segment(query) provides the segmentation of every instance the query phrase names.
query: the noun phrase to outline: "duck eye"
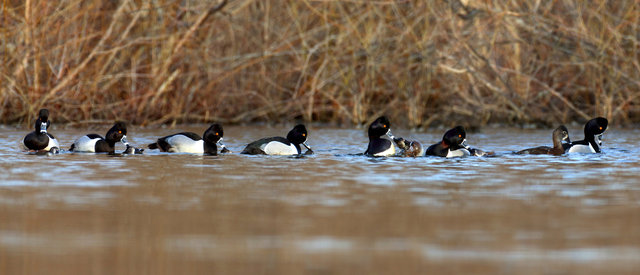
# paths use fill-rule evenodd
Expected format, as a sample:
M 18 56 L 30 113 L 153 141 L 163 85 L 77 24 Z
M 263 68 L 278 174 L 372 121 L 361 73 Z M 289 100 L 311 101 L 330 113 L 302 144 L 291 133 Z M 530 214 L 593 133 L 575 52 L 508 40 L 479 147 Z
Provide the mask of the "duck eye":
M 462 136 L 460 133 L 459 135 L 460 139 Z
M 214 134 L 217 136 L 220 134 L 217 132 Z
M 123 133 L 121 132 L 123 131 L 118 131 L 119 134 Z
M 305 137 L 307 135 L 304 133 L 302 133 L 302 136 Z
M 383 128 L 386 128 L 388 126 L 385 124 L 384 123 Z
M 604 129 L 602 128 L 604 127 L 599 127 L 600 130 Z

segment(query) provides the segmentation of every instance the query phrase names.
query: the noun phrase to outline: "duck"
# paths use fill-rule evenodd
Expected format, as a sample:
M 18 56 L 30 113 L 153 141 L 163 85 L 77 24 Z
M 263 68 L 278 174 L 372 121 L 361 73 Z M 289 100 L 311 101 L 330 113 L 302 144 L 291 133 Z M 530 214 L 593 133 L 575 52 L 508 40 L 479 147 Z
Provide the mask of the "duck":
M 389 119 L 385 116 L 380 116 L 369 125 L 368 129 L 368 133 L 369 141 L 367 149 L 364 154 L 368 156 L 381 157 L 392 156 L 396 154 L 397 148 L 393 141 L 395 138 L 391 132 L 391 127 Z M 386 137 L 390 139 L 384 138 Z
M 463 126 L 456 126 L 445 133 L 443 137 L 441 142 L 432 145 L 428 147 L 425 153 L 425 156 L 435 156 L 451 158 L 452 157 L 459 157 L 472 155 L 469 150 L 470 148 L 466 143 L 466 132 Z
M 298 155 L 302 154 L 300 144 L 307 148 L 307 152 L 304 154 L 312 154 L 313 152 L 310 146 L 306 142 L 308 138 L 307 128 L 303 124 L 299 124 L 289 131 L 286 137 L 270 137 L 259 139 L 248 144 L 241 153 L 242 154 L 259 155 L 257 154 L 272 155 Z
M 49 117 L 49 113 L 48 109 L 40 109 L 38 115 L 38 117 L 35 122 L 34 126 L 35 130 L 26 135 L 22 140 L 24 148 L 31 151 L 43 151 L 53 153 L 58 153 L 60 147 L 59 143 L 55 137 L 51 134 L 47 132 L 47 130 L 51 124 Z
M 569 143 L 563 145 L 565 152 L 570 153 L 600 153 L 601 151 L 602 142 L 603 134 L 606 130 L 608 126 L 608 119 L 601 117 L 597 117 L 590 120 L 585 124 L 584 129 L 584 133 L 585 139 Z
M 107 132 L 104 138 L 97 134 L 88 134 L 81 137 L 74 141 L 69 150 L 73 152 L 86 152 L 97 153 L 106 152 L 111 154 L 115 153 L 115 145 L 117 142 L 121 142 L 129 148 L 124 152 L 130 151 L 126 137 L 127 131 L 125 122 L 116 122 Z
M 144 152 L 144 148 L 138 148 L 134 147 L 129 144 L 126 144 L 126 149 L 121 153 L 124 154 L 143 154 Z
M 401 155 L 405 157 L 414 157 L 423 156 L 425 152 L 423 147 L 420 142 L 419 142 L 415 140 L 407 140 L 403 138 L 399 137 L 393 139 L 398 148 L 401 149 Z
M 483 157 L 484 156 L 496 156 L 495 152 L 493 151 L 485 151 L 481 149 L 475 148 L 470 148 L 469 151 L 471 156 Z
M 167 136 L 157 139 L 157 142 L 148 145 L 148 149 L 159 149 L 163 152 L 180 153 L 207 154 L 210 155 L 218 155 L 218 150 L 217 145 L 220 145 L 221 153 L 227 152 L 225 145 L 221 143 L 223 139 L 223 127 L 219 124 L 215 123 L 205 130 L 202 137 L 195 133 L 191 132 L 183 132 Z
M 553 143 L 553 147 L 543 146 L 532 148 L 525 149 L 520 151 L 516 152 L 516 154 L 534 154 L 538 155 L 541 154 L 556 155 L 556 156 L 564 154 L 565 150 L 563 146 L 563 142 L 567 142 L 570 143 L 570 139 L 569 137 L 568 130 L 563 124 L 553 131 L 552 136 Z

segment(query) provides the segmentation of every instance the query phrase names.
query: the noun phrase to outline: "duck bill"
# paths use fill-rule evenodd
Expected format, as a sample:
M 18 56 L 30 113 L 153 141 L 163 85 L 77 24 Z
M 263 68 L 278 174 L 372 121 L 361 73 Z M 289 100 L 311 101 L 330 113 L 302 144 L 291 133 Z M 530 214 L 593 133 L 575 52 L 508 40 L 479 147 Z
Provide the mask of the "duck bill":
M 221 138 L 215 143 L 222 149 L 226 148 L 226 147 L 222 142 L 223 138 Z
M 126 135 L 123 135 L 123 136 L 120 141 L 125 145 L 129 145 L 127 140 Z
M 306 141 L 302 143 L 303 146 L 309 150 L 313 151 L 312 150 L 311 148 L 306 142 Z
M 47 123 L 45 122 L 41 122 L 40 129 L 40 133 L 47 133 Z
M 390 129 L 389 129 L 386 134 L 387 136 L 393 140 L 395 139 L 395 138 L 392 133 Z
M 461 146 L 466 149 L 468 150 L 471 148 L 467 145 L 466 140 L 465 138 L 460 144 L 460 146 Z
M 599 146 L 603 145 L 602 144 L 603 134 L 598 134 L 600 135 L 596 135 L 595 138 L 595 139 Z

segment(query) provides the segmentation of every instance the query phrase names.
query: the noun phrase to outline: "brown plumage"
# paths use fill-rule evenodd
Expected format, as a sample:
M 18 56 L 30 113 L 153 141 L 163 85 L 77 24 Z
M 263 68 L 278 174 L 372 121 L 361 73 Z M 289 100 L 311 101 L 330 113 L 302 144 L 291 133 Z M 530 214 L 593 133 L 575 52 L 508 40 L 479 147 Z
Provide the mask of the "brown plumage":
M 417 141 L 412 141 L 406 140 L 402 138 L 394 138 L 394 141 L 398 147 L 402 150 L 401 151 L 399 155 L 405 157 L 416 157 L 421 156 L 425 153 L 424 152 L 422 145 Z
M 532 148 L 527 149 L 516 152 L 516 154 L 542 154 L 557 155 L 561 155 L 565 153 L 562 143 L 565 139 L 568 143 L 570 141 L 567 128 L 563 124 L 553 131 L 552 137 L 553 139 L 553 147 L 543 146 Z

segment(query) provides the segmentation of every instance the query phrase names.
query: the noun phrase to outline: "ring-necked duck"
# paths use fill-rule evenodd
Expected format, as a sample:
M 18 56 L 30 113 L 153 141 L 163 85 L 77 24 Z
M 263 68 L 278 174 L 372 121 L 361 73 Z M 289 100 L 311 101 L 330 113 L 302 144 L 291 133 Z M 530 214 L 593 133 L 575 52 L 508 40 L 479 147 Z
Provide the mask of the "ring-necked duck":
M 486 151 L 476 148 L 470 148 L 469 151 L 471 156 L 476 156 L 480 157 L 485 156 L 495 156 L 495 152 L 491 151 Z
M 124 122 L 116 122 L 112 128 L 108 130 L 105 138 L 97 134 L 89 134 L 81 137 L 76 140 L 71 146 L 69 150 L 76 152 L 93 152 L 97 153 L 102 152 L 115 153 L 115 143 L 121 142 L 125 145 L 129 145 L 126 138 L 127 131 L 126 126 Z
M 59 144 L 53 135 L 47 132 L 47 130 L 51 123 L 48 118 L 49 116 L 49 111 L 46 109 L 40 109 L 38 117 L 35 123 L 35 131 L 28 134 L 24 137 L 23 142 L 24 147 L 29 150 L 40 151 L 45 151 L 54 153 L 58 153 L 59 149 Z
M 265 138 L 249 143 L 240 154 L 250 154 L 255 155 L 255 154 L 278 155 L 297 155 L 303 153 L 301 152 L 300 143 L 308 149 L 308 150 L 305 154 L 313 153 L 309 145 L 306 144 L 307 138 L 307 131 L 305 126 L 301 124 L 297 125 L 288 133 L 286 138 L 282 137 L 271 137 Z
M 144 150 L 143 148 L 136 148 L 128 144 L 126 144 L 126 149 L 121 153 L 124 154 L 143 154 Z
M 466 143 L 466 133 L 463 126 L 456 126 L 445 133 L 441 142 L 431 145 L 426 151 L 425 155 L 430 155 L 444 157 L 454 157 L 469 156 L 470 154 L 469 147 Z
M 221 153 L 228 151 L 222 143 L 223 137 L 223 127 L 219 124 L 213 124 L 203 133 L 203 137 L 201 137 L 197 134 L 192 132 L 184 132 L 163 137 L 158 139 L 156 143 L 149 144 L 147 148 L 154 149 L 159 149 L 164 152 L 178 152 L 187 153 L 204 154 L 217 155 L 217 145 L 219 144 L 221 149 Z
M 394 138 L 395 145 L 396 143 L 399 149 L 401 149 L 401 155 L 407 157 L 414 157 L 423 156 L 425 153 L 423 146 L 417 141 L 413 140 L 404 140 L 406 139 L 399 137 L 401 138 Z
M 391 133 L 390 126 L 390 122 L 386 116 L 381 116 L 371 123 L 368 129 L 368 133 L 369 141 L 368 147 L 364 154 L 370 156 L 393 156 L 396 152 L 396 147 L 392 141 L 394 137 Z M 390 138 L 390 139 L 383 138 L 386 136 Z
M 566 152 L 571 153 L 577 152 L 582 153 L 600 153 L 601 149 L 603 134 L 606 130 L 608 125 L 608 120 L 602 117 L 598 117 L 588 121 L 585 125 L 584 130 L 585 139 L 577 141 L 568 144 L 564 144 L 564 148 Z
M 553 131 L 552 136 L 553 143 L 553 147 L 543 146 L 536 147 L 534 148 L 530 148 L 516 152 L 516 154 L 542 154 L 557 155 L 561 155 L 565 153 L 565 150 L 563 146 L 563 141 L 570 143 L 570 141 L 568 133 L 568 129 L 563 125 L 561 125 Z

